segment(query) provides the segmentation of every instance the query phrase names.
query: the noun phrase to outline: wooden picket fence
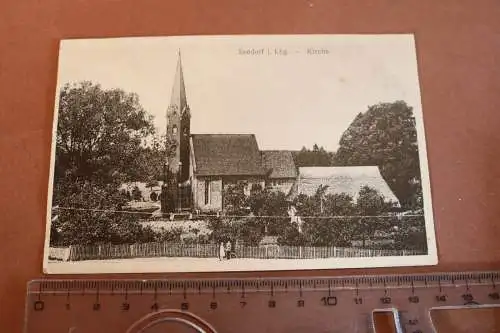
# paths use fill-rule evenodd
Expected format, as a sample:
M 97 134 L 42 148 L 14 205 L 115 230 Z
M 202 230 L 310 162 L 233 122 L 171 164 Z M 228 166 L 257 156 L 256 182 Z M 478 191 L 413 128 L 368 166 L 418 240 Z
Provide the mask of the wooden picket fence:
M 172 243 L 167 242 L 159 243 L 154 243 L 135 244 L 127 245 L 74 245 L 69 247 L 69 253 L 66 260 L 72 261 L 89 260 L 121 259 L 130 258 L 163 257 L 181 257 L 204 258 L 214 258 L 218 257 L 219 247 L 217 244 L 194 244 Z M 272 259 L 305 259 L 328 258 L 345 258 L 368 257 L 422 255 L 426 254 L 426 251 L 404 250 L 378 250 L 354 248 L 332 247 L 288 246 L 267 245 L 269 246 L 236 246 L 234 251 L 237 258 Z

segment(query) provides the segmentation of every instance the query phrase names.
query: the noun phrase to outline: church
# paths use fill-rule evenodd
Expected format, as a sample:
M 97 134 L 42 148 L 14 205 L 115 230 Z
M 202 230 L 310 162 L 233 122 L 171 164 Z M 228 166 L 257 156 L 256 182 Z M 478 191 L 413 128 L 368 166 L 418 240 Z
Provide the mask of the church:
M 380 174 L 377 166 L 362 167 L 321 167 L 297 168 L 292 151 L 274 150 L 260 150 L 254 134 L 191 134 L 191 111 L 187 100 L 181 58 L 179 54 L 170 101 L 167 111 L 166 135 L 168 144 L 173 146 L 166 158 L 164 168 L 164 181 L 162 186 L 161 209 L 163 213 L 193 212 L 208 213 L 218 213 L 223 211 L 223 195 L 228 186 L 240 183 L 244 185 L 244 191 L 248 196 L 253 186 L 258 186 L 276 191 L 281 191 L 292 197 L 302 193 L 310 194 L 318 187 L 326 184 L 331 188 L 330 193 L 340 190 L 356 194 L 362 186 L 369 185 L 380 191 L 388 201 L 397 202 L 396 197 Z

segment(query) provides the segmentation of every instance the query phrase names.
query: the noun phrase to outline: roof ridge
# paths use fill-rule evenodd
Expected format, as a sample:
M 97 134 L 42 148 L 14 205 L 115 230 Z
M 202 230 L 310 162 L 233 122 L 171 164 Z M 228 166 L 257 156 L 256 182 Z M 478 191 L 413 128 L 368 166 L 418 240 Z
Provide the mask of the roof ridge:
M 281 149 L 264 149 L 260 151 L 263 152 L 289 152 L 289 153 L 293 152 L 293 150 Z

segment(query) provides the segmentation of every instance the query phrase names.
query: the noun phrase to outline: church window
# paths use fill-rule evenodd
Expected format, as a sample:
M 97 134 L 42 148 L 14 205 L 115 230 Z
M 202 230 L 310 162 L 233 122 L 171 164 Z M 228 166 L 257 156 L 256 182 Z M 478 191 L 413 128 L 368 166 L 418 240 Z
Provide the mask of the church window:
M 210 202 L 210 182 L 209 180 L 205 180 L 205 205 L 208 205 Z
M 174 125 L 172 129 L 172 132 L 174 135 L 178 133 L 177 132 L 178 130 L 176 125 Z

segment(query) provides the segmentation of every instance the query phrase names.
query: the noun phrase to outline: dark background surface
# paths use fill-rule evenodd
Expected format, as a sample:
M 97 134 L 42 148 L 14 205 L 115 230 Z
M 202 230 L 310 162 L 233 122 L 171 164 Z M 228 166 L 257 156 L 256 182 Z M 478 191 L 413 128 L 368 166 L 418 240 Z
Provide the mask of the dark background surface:
M 499 0 L 485 1 L 414 0 L 402 1 L 344 0 L 312 1 L 287 0 L 270 2 L 265 0 L 236 1 L 86 0 L 2 0 L 0 4 L 0 201 L 0 331 L 5 332 L 21 332 L 22 326 L 26 281 L 41 276 L 51 135 L 59 39 L 78 37 L 156 36 L 182 34 L 250 34 L 343 33 L 416 33 L 416 38 L 423 107 L 439 257 L 439 265 L 433 267 L 307 272 L 269 272 L 261 275 L 331 275 L 463 270 L 483 270 L 500 269 L 500 223 L 498 219 L 500 208 L 500 135 L 497 131 L 500 124 L 500 6 Z M 242 273 L 230 273 L 234 276 L 246 275 Z

